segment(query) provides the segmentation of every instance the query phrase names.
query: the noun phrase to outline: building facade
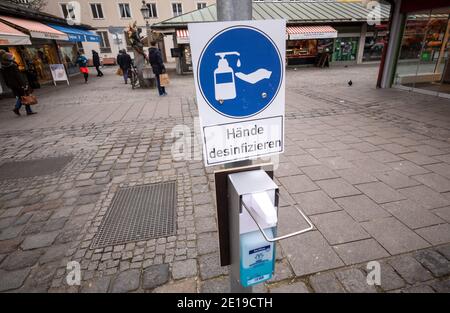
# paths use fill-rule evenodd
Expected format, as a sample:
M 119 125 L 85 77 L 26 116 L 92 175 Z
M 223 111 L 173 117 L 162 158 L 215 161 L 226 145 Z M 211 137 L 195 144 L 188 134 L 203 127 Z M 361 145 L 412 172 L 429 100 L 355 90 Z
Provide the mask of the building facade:
M 68 0 L 47 0 L 46 6 L 43 10 L 48 13 L 64 18 L 68 17 L 79 23 L 88 24 L 95 28 L 101 39 L 100 46 L 100 55 L 103 59 L 104 63 L 113 62 L 119 50 L 127 48 L 127 40 L 125 33 L 128 26 L 136 22 L 138 27 L 142 28 L 142 36 L 146 36 L 146 21 L 150 26 L 156 23 L 213 4 L 215 0 L 145 0 L 144 3 L 148 7 L 150 15 L 149 19 L 145 20 L 141 11 L 143 4 L 143 0 L 78 0 L 74 1 Z M 168 62 L 173 61 L 170 55 L 170 49 L 173 48 L 173 40 L 170 35 L 164 37 L 164 47 L 163 52 Z M 85 44 L 85 51 L 88 58 L 91 58 L 89 44 Z M 69 6 L 75 1 L 75 6 Z
M 359 64 L 365 62 L 380 61 L 387 35 L 390 6 L 386 4 L 381 4 L 379 20 L 375 23 L 370 23 L 369 19 L 371 10 L 360 1 L 316 1 L 254 1 L 252 12 L 254 20 L 282 19 L 286 20 L 286 57 L 287 65 L 297 66 L 306 65 L 319 65 L 324 64 L 323 60 L 327 59 L 335 64 Z M 192 64 L 187 25 L 191 23 L 200 23 L 217 21 L 216 5 L 211 5 L 200 10 L 179 16 L 154 24 L 151 28 L 167 34 L 173 34 L 174 46 L 173 54 L 176 58 L 178 74 L 192 72 Z

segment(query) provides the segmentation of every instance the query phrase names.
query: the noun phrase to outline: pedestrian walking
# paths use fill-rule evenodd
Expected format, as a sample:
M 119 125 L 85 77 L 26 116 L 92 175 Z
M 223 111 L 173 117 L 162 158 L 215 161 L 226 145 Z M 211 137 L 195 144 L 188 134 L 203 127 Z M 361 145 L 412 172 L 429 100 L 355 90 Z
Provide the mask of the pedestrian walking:
M 16 98 L 16 103 L 13 111 L 16 115 L 20 116 L 20 109 L 22 105 L 21 97 L 26 95 L 28 88 L 27 82 L 20 72 L 12 54 L 9 53 L 4 50 L 0 50 L 0 59 L 1 69 L 6 85 L 12 90 L 13 94 Z M 37 113 L 32 111 L 30 105 L 25 105 L 27 115 L 31 115 Z
M 127 53 L 125 49 L 123 49 L 118 52 L 120 52 L 117 58 L 117 64 L 118 62 L 120 68 L 122 71 L 125 84 L 127 84 L 129 75 L 130 67 L 131 69 L 132 61 L 131 56 Z
M 164 86 L 161 86 L 160 75 L 166 72 L 162 57 L 161 52 L 157 46 L 156 45 L 156 41 L 152 41 L 149 50 L 149 61 L 151 65 L 154 75 L 155 73 L 158 91 L 160 96 L 164 96 L 168 94 L 166 92 Z
M 80 72 L 83 73 L 85 81 L 85 83 L 88 83 L 89 71 L 87 67 L 88 59 L 83 55 L 79 52 L 77 54 L 78 56 L 76 62 L 77 65 L 78 63 L 80 70 Z
M 94 50 L 92 50 L 93 64 L 96 69 L 97 73 L 97 77 L 102 77 L 104 75 L 100 69 L 100 65 L 101 66 L 99 54 Z

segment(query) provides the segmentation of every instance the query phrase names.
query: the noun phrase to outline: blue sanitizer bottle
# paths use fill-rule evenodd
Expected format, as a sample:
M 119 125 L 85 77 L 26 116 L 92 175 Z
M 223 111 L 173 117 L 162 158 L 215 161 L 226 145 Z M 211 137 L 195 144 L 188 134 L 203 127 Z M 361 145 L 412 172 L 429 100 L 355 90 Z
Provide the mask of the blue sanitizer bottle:
M 240 241 L 240 279 L 242 286 L 247 287 L 268 280 L 272 277 L 274 269 L 275 251 L 275 247 L 274 243 L 267 242 L 259 230 L 251 232 L 245 234 L 241 234 Z M 272 237 L 272 229 L 266 229 L 265 231 L 267 235 Z
M 240 233 L 240 279 L 242 286 L 247 287 L 270 279 L 273 275 L 275 258 L 275 243 L 267 241 L 259 229 L 249 228 L 247 232 Z M 277 221 L 277 212 L 270 198 L 266 192 L 257 192 L 243 198 L 249 212 L 254 217 L 269 239 L 274 238 L 274 234 Z

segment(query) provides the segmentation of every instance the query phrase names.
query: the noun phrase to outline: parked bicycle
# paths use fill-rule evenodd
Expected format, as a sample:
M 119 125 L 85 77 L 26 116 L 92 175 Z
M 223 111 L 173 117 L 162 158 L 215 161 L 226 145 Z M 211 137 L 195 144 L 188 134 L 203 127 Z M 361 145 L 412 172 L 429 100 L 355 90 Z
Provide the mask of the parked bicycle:
M 130 72 L 129 76 L 131 83 L 132 89 L 134 89 L 140 87 L 138 74 L 137 67 L 133 64 L 130 69 Z

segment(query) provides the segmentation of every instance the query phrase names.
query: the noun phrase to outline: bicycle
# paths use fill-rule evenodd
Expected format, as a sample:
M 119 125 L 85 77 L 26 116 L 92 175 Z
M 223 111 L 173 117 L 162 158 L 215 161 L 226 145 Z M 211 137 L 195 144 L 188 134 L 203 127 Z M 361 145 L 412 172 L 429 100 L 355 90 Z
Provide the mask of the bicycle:
M 130 69 L 130 75 L 129 73 L 130 78 L 130 82 L 131 82 L 132 89 L 134 89 L 138 87 L 140 87 L 138 74 L 137 67 L 134 65 L 132 65 Z

